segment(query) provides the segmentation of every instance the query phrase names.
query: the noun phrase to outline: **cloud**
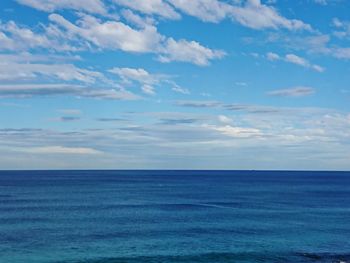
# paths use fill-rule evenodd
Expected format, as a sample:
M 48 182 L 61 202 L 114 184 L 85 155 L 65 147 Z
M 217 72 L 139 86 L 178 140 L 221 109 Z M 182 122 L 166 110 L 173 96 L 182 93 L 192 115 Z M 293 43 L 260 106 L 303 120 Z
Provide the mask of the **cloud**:
M 46 27 L 42 24 L 37 27 L 39 32 L 35 32 L 31 29 L 25 26 L 17 25 L 14 21 L 10 21 L 6 23 L 2 23 L 0 20 L 0 51 L 14 51 L 18 52 L 44 48 L 50 51 L 55 51 L 64 52 L 71 51 L 73 52 L 82 50 L 81 43 L 74 43 L 74 45 L 67 43 L 67 40 L 61 31 L 55 26 L 51 25 Z
M 110 129 L 94 129 L 75 131 L 64 131 L 36 129 L 0 129 L 0 164 L 4 167 L 19 167 L 72 168 L 146 168 L 174 168 L 179 167 L 192 169 L 199 168 L 221 168 L 236 169 L 245 162 L 246 169 L 269 168 L 292 168 L 314 168 L 321 164 L 323 168 L 332 167 L 339 168 L 340 164 L 348 168 L 349 144 L 350 132 L 349 134 L 350 117 L 346 114 L 338 113 L 328 109 L 308 110 L 294 107 L 293 111 L 283 111 L 282 115 L 269 114 L 265 115 L 235 114 L 235 124 L 217 124 L 217 114 L 199 118 L 182 112 L 180 116 L 164 116 L 158 119 L 150 118 L 156 122 L 151 124 L 145 113 L 142 124 L 121 123 Z M 80 154 L 59 153 L 43 154 L 45 153 L 32 154 L 29 161 L 27 149 L 37 152 L 61 152 L 62 148 L 44 149 L 48 147 L 81 148 L 87 148 L 99 151 L 104 154 L 85 154 L 83 159 Z M 184 122 L 176 125 L 161 125 L 159 119 L 179 120 Z M 256 152 L 260 157 L 256 159 Z
M 332 21 L 334 26 L 340 28 L 344 26 L 344 23 L 337 18 L 333 18 L 333 20 Z
M 118 4 L 119 5 L 124 6 L 143 13 L 145 14 L 152 15 L 157 15 L 165 18 L 172 19 L 180 19 L 181 17 L 174 9 L 173 7 L 164 1 L 160 0 L 146 0 L 148 1 L 140 0 L 135 0 L 131 1 L 127 0 L 113 0 L 113 2 Z
M 165 76 L 152 74 L 145 70 L 146 69 L 138 68 L 120 68 L 116 67 L 109 70 L 108 71 L 119 76 L 124 84 L 133 84 L 133 82 L 135 82 L 141 85 L 141 88 L 142 92 L 148 95 L 155 95 L 156 93 L 154 86 L 155 85 L 159 85 L 164 79 L 165 81 Z
M 334 18 L 332 21 L 333 25 L 336 29 L 337 30 L 333 31 L 333 35 L 341 39 L 347 38 L 348 40 L 350 36 L 350 22 L 348 21 L 343 21 L 337 18 Z
M 127 121 L 127 119 L 119 118 L 100 118 L 96 119 L 97 121 L 104 122 L 116 122 Z
M 162 62 L 169 62 L 174 61 L 187 62 L 202 66 L 209 65 L 211 60 L 222 58 L 225 54 L 223 51 L 210 49 L 201 45 L 195 41 L 189 41 L 182 39 L 177 41 L 172 38 L 168 38 L 158 33 L 156 27 L 152 25 L 146 25 L 141 29 L 135 29 L 119 21 L 112 21 L 102 22 L 96 18 L 88 15 L 83 15 L 77 23 L 77 25 L 70 22 L 60 15 L 52 13 L 49 17 L 50 21 L 58 25 L 66 31 L 66 35 L 77 38 L 80 38 L 89 42 L 98 48 L 116 50 L 121 50 L 126 52 L 145 53 L 154 53 L 158 54 L 158 59 Z
M 220 102 L 214 101 L 177 101 L 176 104 L 178 106 L 188 107 L 199 108 L 215 108 L 220 106 L 221 104 Z
M 176 42 L 173 38 L 169 38 L 166 43 L 161 53 L 158 57 L 159 61 L 166 63 L 174 61 L 189 62 L 201 66 L 208 66 L 211 60 L 223 58 L 227 54 L 223 51 L 219 50 L 213 50 L 208 48 L 201 45 L 195 41 L 189 41 L 182 39 Z
M 16 0 L 18 3 L 29 6 L 36 9 L 43 11 L 52 13 L 52 12 L 63 9 L 69 9 L 78 11 L 82 11 L 90 13 L 103 14 L 107 14 L 107 9 L 101 0 L 73 0 L 75 1 L 67 0 Z
M 346 60 L 350 59 L 350 48 L 335 48 L 333 51 L 333 56 L 340 59 L 344 59 Z
M 238 104 L 228 104 L 224 105 L 224 107 L 226 110 L 235 111 L 242 111 L 247 112 L 253 114 L 273 114 L 280 113 L 281 111 L 281 109 L 276 107 L 266 106 L 258 105 Z
M 20 52 L 16 53 L 1 53 L 0 55 L 0 59 L 1 63 L 0 64 L 17 63 L 24 63 L 26 64 L 35 62 L 46 63 L 51 63 L 53 60 L 57 63 L 66 63 L 69 61 L 81 61 L 81 57 L 76 55 L 75 56 L 71 56 L 67 54 L 66 55 L 42 54 L 35 54 L 28 52 Z
M 162 118 L 164 119 L 160 119 L 162 125 L 177 125 L 188 124 L 192 124 L 198 121 L 197 119 L 189 118 Z
M 50 64 L 28 63 L 20 63 L 4 62 L 0 62 L 0 80 L 21 80 L 36 79 L 46 77 L 64 81 L 77 81 L 90 84 L 94 83 L 98 80 L 105 82 L 107 81 L 102 73 L 85 69 L 79 68 L 72 64 Z
M 215 0 L 193 0 L 189 1 L 183 0 L 169 0 L 170 3 L 176 8 L 187 14 L 198 18 L 203 21 L 210 22 L 218 22 L 224 19 L 231 10 L 231 6 L 225 3 Z
M 233 120 L 230 118 L 224 115 L 219 115 L 218 118 L 221 123 L 223 123 L 227 124 L 232 123 Z
M 183 88 L 179 86 L 175 83 L 174 83 L 172 88 L 171 89 L 175 92 L 180 93 L 186 95 L 190 94 L 190 91 L 187 89 Z
M 36 96 L 63 96 L 68 95 L 80 97 L 101 99 L 120 100 L 135 100 L 140 98 L 138 96 L 130 92 L 120 89 L 101 89 L 86 87 L 80 85 L 60 84 L 10 84 L 6 85 L 0 85 L 0 97 L 9 97 L 26 98 Z
M 61 109 L 57 110 L 58 112 L 69 115 L 81 115 L 82 113 L 82 111 L 78 109 Z
M 245 138 L 258 137 L 262 136 L 261 130 L 253 128 L 237 127 L 229 125 L 224 125 L 226 126 L 207 126 L 210 128 L 220 132 L 225 135 L 228 136 L 238 138 Z
M 278 54 L 270 52 L 269 51 L 266 55 L 267 59 L 271 61 L 273 61 L 280 60 L 281 58 Z
M 268 92 L 268 95 L 272 96 L 289 97 L 302 97 L 311 95 L 315 93 L 315 89 L 310 87 L 305 87 L 299 86 L 301 87 L 297 87 L 285 89 L 275 90 Z
M 118 75 L 121 79 L 123 84 L 126 85 L 136 83 L 141 85 L 141 89 L 143 93 L 150 95 L 156 95 L 155 86 L 170 85 L 172 90 L 179 93 L 185 94 L 189 94 L 188 90 L 179 86 L 176 82 L 173 81 L 171 76 L 162 74 L 153 74 L 142 68 L 126 68 L 128 67 L 122 68 L 116 67 L 109 70 L 109 72 Z
M 299 50 L 303 50 L 309 53 L 315 53 L 324 55 L 340 59 L 346 60 L 350 59 L 350 47 L 344 47 L 330 43 L 331 39 L 330 35 L 326 34 L 317 35 L 311 36 L 299 37 L 301 36 L 282 36 L 279 34 L 271 34 L 269 38 L 268 37 L 268 42 L 278 42 L 278 41 L 282 42 L 284 46 L 288 47 L 290 49 Z M 346 35 L 346 33 L 342 31 L 337 33 L 341 33 L 340 35 L 335 32 L 332 33 L 335 34 L 339 37 L 341 34 L 341 38 L 344 38 Z M 317 67 L 312 68 L 317 71 L 322 71 L 322 67 L 315 65 L 313 65 Z
M 284 34 L 280 32 L 276 33 L 270 33 L 267 42 L 280 42 L 289 49 L 298 50 L 304 50 L 308 53 L 330 54 L 330 49 L 328 45 L 331 39 L 331 38 L 328 34 L 324 34 L 310 35 L 304 36 L 288 34 Z
M 189 1 L 183 0 L 168 0 L 174 7 L 188 15 L 196 17 L 201 20 L 207 22 L 212 22 L 216 23 L 221 21 L 226 18 L 230 18 L 244 26 L 257 30 L 269 28 L 276 29 L 284 28 L 290 30 L 303 30 L 312 31 L 311 26 L 299 20 L 293 19 L 288 19 L 280 15 L 274 7 L 262 4 L 260 0 L 256 0 L 238 1 L 235 3 L 230 4 L 227 2 L 215 0 L 193 0 Z
M 327 0 L 313 0 L 316 4 L 325 5 L 327 5 Z
M 102 152 L 91 148 L 79 147 L 74 147 L 54 146 L 48 146 L 44 147 L 39 147 L 25 148 L 21 149 L 17 148 L 13 149 L 15 150 L 27 153 L 36 154 L 65 154 L 72 155 L 70 154 L 77 155 L 95 155 L 102 154 Z
M 121 9 L 121 14 L 127 22 L 140 28 L 144 28 L 147 26 L 156 24 L 156 21 L 151 17 L 146 16 L 141 16 L 128 9 L 123 9 L 122 11 Z
M 76 116 L 63 116 L 55 119 L 53 119 L 54 121 L 63 122 L 73 122 L 81 120 L 81 118 Z
M 74 24 L 67 20 L 63 16 L 56 14 L 50 14 L 49 17 L 50 21 L 55 23 L 65 30 L 67 34 L 73 37 L 77 37 L 87 41 L 99 48 L 116 50 L 119 49 L 128 52 L 137 52 L 141 53 L 146 52 L 152 52 L 156 48 L 163 37 L 159 34 L 154 26 L 149 25 L 143 29 L 137 30 L 119 21 L 111 21 L 103 22 L 93 16 L 87 15 L 83 15 L 78 22 L 79 26 Z
M 238 86 L 244 87 L 248 86 L 248 83 L 244 82 L 235 82 L 235 85 Z
M 298 65 L 308 68 L 310 68 L 316 71 L 320 72 L 324 72 L 324 68 L 318 65 L 312 64 L 308 61 L 305 59 L 298 56 L 294 54 L 287 54 L 285 57 L 285 61 L 288 62 Z
M 181 15 L 178 11 L 197 18 L 203 21 L 216 23 L 222 21 L 223 19 L 230 18 L 244 26 L 255 29 L 260 29 L 271 28 L 275 29 L 284 28 L 290 30 L 312 30 L 311 26 L 299 20 L 286 18 L 280 15 L 274 7 L 268 5 L 262 4 L 260 0 L 233 1 L 231 3 L 215 0 L 193 0 L 189 1 L 183 0 L 135 0 L 131 1 L 125 0 L 112 0 L 113 3 L 142 13 L 148 15 L 156 15 L 168 19 L 180 19 Z M 20 3 L 50 13 L 63 9 L 67 9 L 108 16 L 108 10 L 101 0 L 78 0 L 74 1 L 66 0 L 16 0 Z M 315 1 L 323 2 L 326 0 L 316 0 Z
M 153 87 L 149 85 L 143 85 L 141 88 L 143 92 L 144 93 L 150 95 L 155 95 L 155 91 L 154 87 Z
M 284 28 L 290 30 L 300 30 L 313 31 L 310 25 L 306 24 L 300 20 L 292 19 L 288 19 L 282 16 L 277 12 L 275 8 L 262 4 L 260 0 L 247 0 L 243 6 L 235 6 L 231 8 L 230 14 L 234 20 L 247 27 L 254 29 L 260 29 L 271 28 L 275 29 Z
M 52 48 L 52 43 L 46 36 L 39 34 L 34 33 L 31 29 L 24 27 L 19 27 L 14 21 L 10 21 L 4 24 L 0 20 L 0 50 L 14 51 L 21 50 L 25 50 L 35 48 Z
M 147 71 L 145 69 L 139 68 L 120 68 L 116 67 L 111 69 L 110 68 L 109 72 L 117 75 L 122 79 L 123 83 L 129 84 L 133 82 L 137 82 L 137 83 L 141 84 L 141 88 L 142 92 L 148 95 L 154 95 L 156 94 L 155 89 L 152 85 L 157 85 L 161 82 L 164 77 L 165 76 L 151 74 Z
M 126 68 L 128 67 L 123 68 L 117 67 L 115 67 L 107 71 L 111 73 L 118 75 L 123 81 L 127 83 L 131 81 L 135 81 L 142 84 L 152 85 L 157 84 L 162 80 L 165 76 L 153 74 L 149 73 L 149 72 L 142 68 Z
M 270 61 L 278 61 L 280 60 L 307 68 L 308 68 L 321 73 L 325 71 L 325 69 L 319 65 L 310 63 L 309 61 L 304 58 L 301 57 L 294 54 L 286 54 L 285 57 L 282 57 L 275 53 L 269 52 L 266 54 L 266 58 Z

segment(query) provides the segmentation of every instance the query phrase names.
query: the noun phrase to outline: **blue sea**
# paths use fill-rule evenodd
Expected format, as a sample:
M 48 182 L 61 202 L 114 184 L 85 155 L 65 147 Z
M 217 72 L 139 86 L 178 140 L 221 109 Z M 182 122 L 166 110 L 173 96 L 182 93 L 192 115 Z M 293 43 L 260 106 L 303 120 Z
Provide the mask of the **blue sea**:
M 272 262 L 350 262 L 350 173 L 340 172 L 292 172 L 270 171 L 2 171 L 0 175 L 0 263 L 62 262 L 86 263 L 143 262 Z

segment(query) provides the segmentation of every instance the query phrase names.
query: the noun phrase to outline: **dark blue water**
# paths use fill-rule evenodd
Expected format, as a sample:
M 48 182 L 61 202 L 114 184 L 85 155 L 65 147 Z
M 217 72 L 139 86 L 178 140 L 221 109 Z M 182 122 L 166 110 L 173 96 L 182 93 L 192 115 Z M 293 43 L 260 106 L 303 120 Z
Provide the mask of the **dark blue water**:
M 310 172 L 168 171 L 26 171 L 20 172 L 0 172 L 0 262 L 162 262 L 350 262 L 350 173 L 328 172 Z

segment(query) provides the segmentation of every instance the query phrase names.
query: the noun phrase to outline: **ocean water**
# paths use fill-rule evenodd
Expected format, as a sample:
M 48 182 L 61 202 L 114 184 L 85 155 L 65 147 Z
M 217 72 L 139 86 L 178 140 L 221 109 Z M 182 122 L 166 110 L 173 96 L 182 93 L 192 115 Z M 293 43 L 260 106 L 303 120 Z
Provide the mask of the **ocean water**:
M 14 262 L 27 263 L 36 262 L 89 262 L 93 263 L 112 262 L 264 262 L 350 262 L 350 173 L 331 172 L 227 171 L 22 171 L 12 172 L 2 171 L 0 175 L 0 263 Z

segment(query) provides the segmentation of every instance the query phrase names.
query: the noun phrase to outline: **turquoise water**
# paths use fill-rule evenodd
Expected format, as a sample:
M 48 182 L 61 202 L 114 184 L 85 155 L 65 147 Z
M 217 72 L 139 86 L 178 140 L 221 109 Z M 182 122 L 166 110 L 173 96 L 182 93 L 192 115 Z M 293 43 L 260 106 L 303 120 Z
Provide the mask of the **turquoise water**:
M 0 262 L 159 262 L 346 262 L 350 262 L 350 173 L 328 172 L 310 172 L 176 171 L 25 171 L 21 172 L 0 172 Z

